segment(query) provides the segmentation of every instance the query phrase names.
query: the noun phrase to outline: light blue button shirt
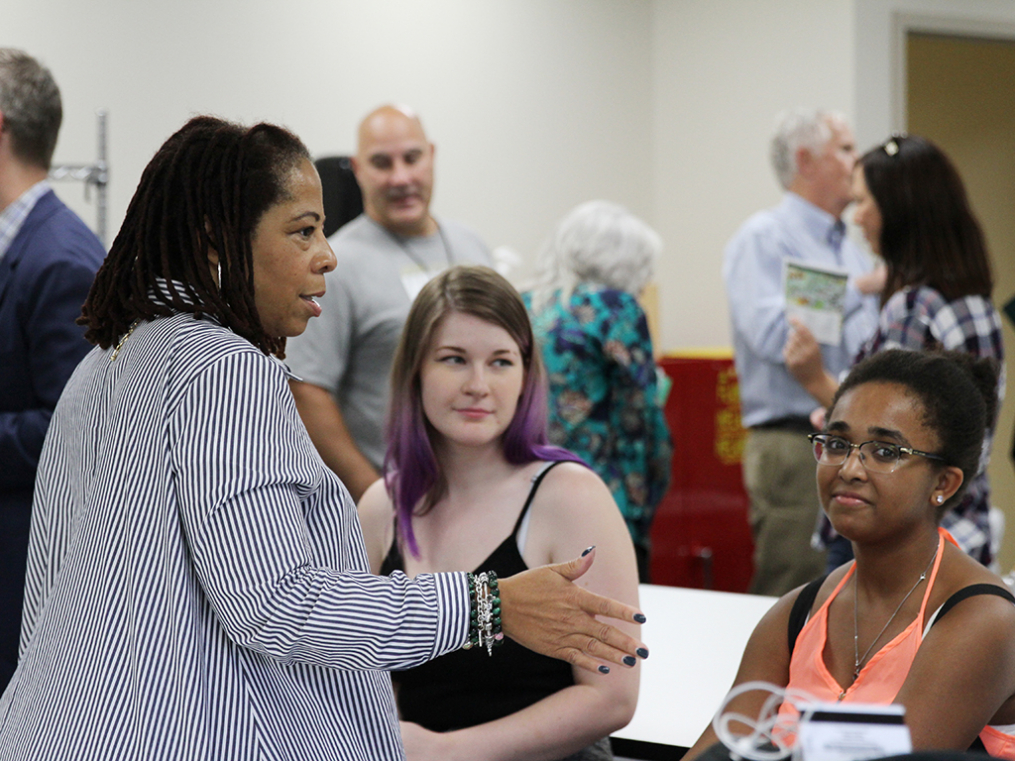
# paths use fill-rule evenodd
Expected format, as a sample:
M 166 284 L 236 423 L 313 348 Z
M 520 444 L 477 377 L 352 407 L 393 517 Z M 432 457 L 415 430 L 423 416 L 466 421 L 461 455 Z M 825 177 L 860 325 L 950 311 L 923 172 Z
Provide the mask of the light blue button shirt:
M 17 199 L 0 212 L 0 260 L 5 255 L 14 239 L 20 231 L 24 222 L 40 198 L 51 189 L 47 180 L 42 180 L 27 190 Z
M 841 268 L 849 273 L 842 337 L 839 346 L 821 346 L 825 368 L 835 376 L 848 369 L 861 345 L 873 334 L 877 323 L 878 306 L 875 296 L 863 296 L 855 287 L 855 278 L 874 268 L 870 258 L 847 238 L 841 221 L 793 193 L 788 193 L 777 207 L 759 212 L 747 220 L 726 247 L 723 273 L 731 314 L 736 369 L 738 374 L 743 426 L 750 427 L 790 416 L 807 416 L 817 404 L 786 370 L 782 354 L 789 327 L 785 316 L 784 261 L 790 259 L 821 266 Z

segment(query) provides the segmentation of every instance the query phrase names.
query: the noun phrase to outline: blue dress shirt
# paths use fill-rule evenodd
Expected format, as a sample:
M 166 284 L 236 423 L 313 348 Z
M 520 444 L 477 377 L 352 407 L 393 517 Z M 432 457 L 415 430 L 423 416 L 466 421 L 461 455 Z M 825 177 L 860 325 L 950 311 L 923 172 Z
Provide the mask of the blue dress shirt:
M 787 371 L 782 354 L 789 328 L 785 313 L 784 260 L 790 259 L 813 265 L 843 269 L 849 274 L 841 343 L 836 346 L 821 345 L 824 365 L 834 376 L 847 370 L 861 346 L 876 330 L 878 309 L 875 297 L 862 295 L 854 285 L 855 278 L 871 270 L 873 265 L 869 257 L 847 238 L 841 221 L 793 193 L 787 193 L 778 207 L 759 212 L 749 218 L 726 247 L 723 273 L 731 314 L 736 369 L 738 374 L 743 426 L 750 427 L 787 417 L 806 417 L 815 407 L 814 400 Z

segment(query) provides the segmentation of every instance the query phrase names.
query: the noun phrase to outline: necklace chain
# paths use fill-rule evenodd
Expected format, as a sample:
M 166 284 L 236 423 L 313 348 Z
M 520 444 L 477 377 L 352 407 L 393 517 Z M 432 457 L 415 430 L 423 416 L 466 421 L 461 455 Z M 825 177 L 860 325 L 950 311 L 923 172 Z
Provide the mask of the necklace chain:
M 425 263 L 422 258 L 413 251 L 408 242 L 403 239 L 403 237 L 382 226 L 402 251 L 421 271 L 429 274 L 433 272 L 430 266 Z M 447 267 L 451 267 L 455 262 L 451 249 L 440 225 L 434 220 L 437 227 L 436 233 L 441 243 L 444 253 Z
M 128 330 L 120 340 L 110 356 L 110 362 L 114 361 L 117 357 L 122 347 L 138 325 L 141 319 L 136 319 L 130 326 Z
M 858 604 L 859 590 L 856 570 L 854 573 L 854 655 L 855 659 L 854 666 L 853 681 L 857 679 L 861 670 L 861 665 L 866 661 L 868 656 L 901 610 L 906 602 L 921 583 L 925 580 L 937 554 L 937 547 L 927 565 L 911 589 L 907 593 L 862 656 L 859 655 L 858 638 Z

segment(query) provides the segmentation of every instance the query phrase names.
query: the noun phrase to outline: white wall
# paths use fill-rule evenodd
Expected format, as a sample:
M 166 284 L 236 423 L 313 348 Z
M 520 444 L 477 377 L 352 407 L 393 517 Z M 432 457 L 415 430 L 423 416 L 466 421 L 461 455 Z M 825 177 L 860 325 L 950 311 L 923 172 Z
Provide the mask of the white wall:
M 284 123 L 298 133 L 316 155 L 350 152 L 358 119 L 378 104 L 394 100 L 415 106 L 438 149 L 435 211 L 473 225 L 492 246 L 509 245 L 527 257 L 567 209 L 594 196 L 610 197 L 647 216 L 651 213 L 650 50 L 651 3 L 644 0 L 307 0 L 297 4 L 273 0 L 179 0 L 173 3 L 124 0 L 3 0 L 0 44 L 24 48 L 50 66 L 62 90 L 66 114 L 55 161 L 77 163 L 95 160 L 94 110 L 110 109 L 110 230 L 116 232 L 144 165 L 164 139 L 194 113 L 207 112 L 242 121 L 264 119 Z M 92 224 L 95 210 L 82 202 L 82 186 L 68 183 L 57 190 Z
M 562 213 L 581 201 L 600 196 L 623 203 L 657 227 L 667 245 L 659 273 L 662 348 L 729 345 L 728 316 L 720 275 L 722 247 L 751 212 L 778 201 L 779 191 L 767 161 L 767 144 L 776 112 L 797 105 L 824 105 L 854 116 L 861 149 L 883 138 L 892 128 L 892 31 L 900 14 L 1015 20 L 1012 0 L 425 0 L 182 0 L 171 4 L 125 0 L 3 0 L 0 44 L 25 48 L 50 66 L 63 92 L 66 115 L 56 161 L 78 163 L 95 158 L 94 110 L 104 106 L 111 111 L 110 230 L 116 231 L 141 171 L 156 147 L 191 114 L 206 111 L 242 121 L 265 119 L 285 123 L 301 135 L 315 155 L 349 152 L 359 118 L 382 101 L 414 104 L 438 148 L 436 212 L 472 224 L 492 246 L 508 245 L 528 259 Z M 89 223 L 96 218 L 76 182 L 58 189 Z
M 667 246 L 660 272 L 662 341 L 664 347 L 728 345 L 730 341 L 727 303 L 720 275 L 723 246 L 749 214 L 778 202 L 781 192 L 768 161 L 768 144 L 777 112 L 795 106 L 823 107 L 852 112 L 852 0 L 695 0 L 680 2 L 661 0 L 654 5 L 654 212 L 653 219 Z

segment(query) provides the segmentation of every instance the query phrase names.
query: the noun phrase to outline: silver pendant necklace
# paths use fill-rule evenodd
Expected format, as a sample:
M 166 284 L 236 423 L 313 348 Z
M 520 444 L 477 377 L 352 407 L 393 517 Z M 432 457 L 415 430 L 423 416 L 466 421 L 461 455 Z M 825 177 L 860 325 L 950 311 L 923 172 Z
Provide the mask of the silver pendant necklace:
M 914 585 L 904 597 L 888 620 L 862 656 L 859 655 L 858 640 L 858 603 L 859 591 L 856 571 L 854 571 L 854 657 L 855 657 L 853 678 L 854 682 L 858 678 L 862 665 L 909 598 L 921 583 L 925 580 L 937 554 L 937 547 L 930 560 Z

